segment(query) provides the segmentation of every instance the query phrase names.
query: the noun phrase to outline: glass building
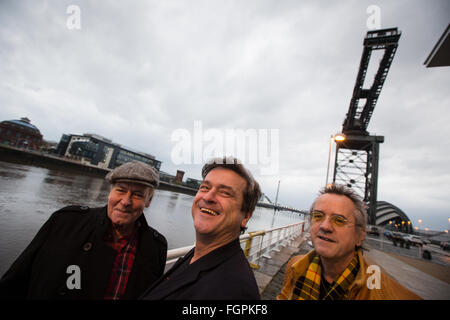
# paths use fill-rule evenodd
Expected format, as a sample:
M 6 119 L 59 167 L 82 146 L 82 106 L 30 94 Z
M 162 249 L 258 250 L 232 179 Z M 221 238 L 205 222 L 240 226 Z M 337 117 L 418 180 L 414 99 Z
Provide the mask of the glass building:
M 158 160 L 152 155 L 137 151 L 131 149 L 112 142 L 113 141 L 95 134 L 89 134 L 87 133 L 82 135 L 73 135 L 63 134 L 57 148 L 57 154 L 70 158 L 77 159 L 84 163 L 106 169 L 112 169 L 125 163 L 135 160 L 146 163 L 157 169 L 159 172 L 162 162 Z

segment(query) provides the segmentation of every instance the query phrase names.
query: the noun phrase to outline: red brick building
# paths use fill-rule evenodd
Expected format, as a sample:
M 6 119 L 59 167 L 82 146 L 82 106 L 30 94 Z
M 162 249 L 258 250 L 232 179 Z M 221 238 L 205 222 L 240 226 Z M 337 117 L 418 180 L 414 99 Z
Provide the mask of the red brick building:
M 11 146 L 36 150 L 38 150 L 42 142 L 42 135 L 37 127 L 32 124 L 29 119 L 25 117 L 18 120 L 8 120 L 0 122 L 0 143 L 6 144 Z

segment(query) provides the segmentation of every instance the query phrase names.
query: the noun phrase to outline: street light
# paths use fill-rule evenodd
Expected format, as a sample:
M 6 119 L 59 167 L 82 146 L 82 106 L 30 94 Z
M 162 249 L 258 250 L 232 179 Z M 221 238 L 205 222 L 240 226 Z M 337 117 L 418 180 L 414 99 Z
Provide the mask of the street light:
M 332 145 L 333 139 L 336 143 L 340 143 L 346 140 L 346 138 L 345 134 L 341 133 L 337 133 L 339 134 L 331 135 L 330 138 L 329 152 L 327 169 L 326 178 L 326 182 L 325 187 L 329 186 L 328 185 L 329 172 L 330 168 L 330 164 L 332 149 Z
M 345 134 L 341 133 L 339 133 L 334 136 L 334 140 L 337 142 L 342 142 L 346 140 L 346 138 Z M 449 219 L 450 221 L 450 218 Z

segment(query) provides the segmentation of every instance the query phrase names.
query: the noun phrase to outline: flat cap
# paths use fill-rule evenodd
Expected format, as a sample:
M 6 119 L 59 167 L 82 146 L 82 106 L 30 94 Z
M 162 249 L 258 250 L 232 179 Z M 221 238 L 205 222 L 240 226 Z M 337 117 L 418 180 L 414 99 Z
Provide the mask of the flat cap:
M 123 164 L 110 172 L 105 176 L 106 180 L 112 183 L 123 181 L 124 182 L 130 182 L 142 184 L 150 187 L 154 188 L 158 187 L 159 183 L 159 176 L 158 172 L 154 168 L 149 165 L 142 162 L 136 161 L 132 161 Z

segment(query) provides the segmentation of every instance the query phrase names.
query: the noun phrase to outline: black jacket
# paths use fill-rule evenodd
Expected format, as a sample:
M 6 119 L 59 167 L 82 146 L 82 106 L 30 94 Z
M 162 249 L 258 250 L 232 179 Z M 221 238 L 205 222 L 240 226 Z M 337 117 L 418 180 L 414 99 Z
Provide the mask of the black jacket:
M 182 264 L 192 258 L 194 249 L 178 260 L 173 267 L 158 280 L 141 298 L 151 300 L 259 300 L 260 296 L 254 275 L 242 250 L 238 239 L 237 239 L 207 254 L 188 266 L 185 270 L 172 276 L 175 270 Z
M 102 299 L 109 281 L 116 252 L 104 242 L 104 236 L 111 224 L 111 220 L 107 216 L 107 207 L 97 208 L 90 208 L 83 206 L 70 206 L 53 213 L 31 242 L 0 280 L 0 299 Z M 156 280 L 163 274 L 167 255 L 167 242 L 164 237 L 148 225 L 143 214 L 138 220 L 141 224 L 134 264 L 126 288 L 123 299 L 134 299 L 138 297 Z M 71 288 L 67 284 L 75 273 L 69 266 L 79 266 L 81 289 Z

